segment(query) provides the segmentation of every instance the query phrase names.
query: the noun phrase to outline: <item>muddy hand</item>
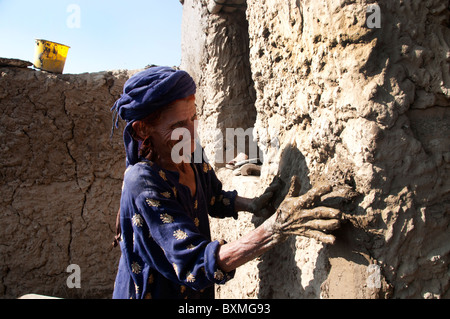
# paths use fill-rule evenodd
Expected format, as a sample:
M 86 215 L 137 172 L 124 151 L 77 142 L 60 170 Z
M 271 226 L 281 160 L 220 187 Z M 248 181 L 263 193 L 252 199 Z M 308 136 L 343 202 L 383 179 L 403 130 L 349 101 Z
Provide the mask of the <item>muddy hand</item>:
M 329 193 L 322 197 L 320 205 L 339 209 L 343 211 L 348 210 L 352 210 L 356 207 L 355 199 L 360 195 L 349 186 L 347 185 L 338 185 L 333 187 L 333 191 Z
M 313 188 L 305 194 L 299 197 L 287 197 L 280 205 L 275 215 L 265 222 L 266 230 L 270 230 L 281 239 L 289 235 L 299 235 L 309 237 L 325 243 L 334 243 L 335 237 L 327 232 L 340 228 L 340 223 L 341 211 L 337 209 L 323 206 L 314 207 L 319 203 L 322 196 L 332 191 L 331 186 L 323 185 Z
M 301 190 L 301 184 L 300 179 L 297 175 L 293 175 L 291 178 L 290 182 L 290 186 L 287 194 L 286 197 L 298 197 Z
M 267 218 L 272 215 L 276 211 L 273 205 L 274 195 L 281 189 L 282 185 L 281 181 L 277 176 L 273 181 L 260 197 L 255 197 L 252 201 L 249 206 L 249 211 L 253 213 L 255 216 L 260 217 Z

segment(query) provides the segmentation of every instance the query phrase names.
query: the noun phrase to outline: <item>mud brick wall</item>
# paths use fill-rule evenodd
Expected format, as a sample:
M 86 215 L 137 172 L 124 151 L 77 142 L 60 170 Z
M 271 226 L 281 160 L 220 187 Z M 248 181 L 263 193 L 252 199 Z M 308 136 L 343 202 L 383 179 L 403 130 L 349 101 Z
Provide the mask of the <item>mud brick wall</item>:
M 110 108 L 121 92 L 123 84 L 129 75 L 127 71 L 120 71 L 73 75 L 55 75 L 26 68 L 0 67 L 0 172 L 1 176 L 0 193 L 0 296 L 4 298 L 15 298 L 28 293 L 35 293 L 66 298 L 111 298 L 120 251 L 110 249 L 115 232 L 115 217 L 119 203 L 124 164 L 124 154 L 121 133 L 116 133 L 110 140 L 111 120 Z M 65 280 L 72 274 L 65 271 L 71 263 L 80 266 L 81 288 L 69 289 Z

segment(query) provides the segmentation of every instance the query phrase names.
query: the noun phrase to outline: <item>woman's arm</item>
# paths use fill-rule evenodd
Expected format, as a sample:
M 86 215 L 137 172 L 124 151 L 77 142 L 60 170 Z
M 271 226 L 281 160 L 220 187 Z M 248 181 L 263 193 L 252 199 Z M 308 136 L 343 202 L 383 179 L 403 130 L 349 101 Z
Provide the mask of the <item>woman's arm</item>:
M 255 216 L 260 217 L 267 218 L 273 214 L 275 210 L 272 203 L 274 199 L 275 194 L 279 191 L 282 185 L 279 179 L 275 179 L 268 188 L 266 188 L 263 194 L 257 197 L 253 198 L 248 198 L 237 195 L 235 199 L 234 208 L 235 212 L 242 211 L 246 211 L 255 214 Z
M 274 216 L 254 230 L 235 241 L 221 246 L 218 251 L 216 261 L 218 266 L 225 272 L 229 272 L 261 255 L 281 241 L 283 241 L 282 237 L 271 230 L 268 226 L 270 224 L 270 220 L 276 216 Z
M 250 206 L 253 199 L 242 197 L 238 195 L 237 195 L 235 199 L 235 210 L 236 212 L 243 211 L 250 211 Z

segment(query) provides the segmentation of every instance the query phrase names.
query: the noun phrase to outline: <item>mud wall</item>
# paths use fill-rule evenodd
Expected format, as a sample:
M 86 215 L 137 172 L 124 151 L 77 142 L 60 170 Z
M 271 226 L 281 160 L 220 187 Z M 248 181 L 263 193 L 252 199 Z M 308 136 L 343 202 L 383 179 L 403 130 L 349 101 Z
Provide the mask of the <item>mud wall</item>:
M 115 233 L 115 216 L 118 209 L 124 164 L 124 154 L 121 133 L 116 133 L 110 140 L 111 120 L 110 108 L 119 95 L 130 72 L 121 71 L 74 75 L 56 75 L 25 68 L 3 67 L 0 71 L 0 164 L 1 183 L 0 256 L 0 298 L 15 298 L 27 293 L 34 293 L 67 298 L 111 298 L 120 250 L 111 250 L 111 243 Z M 69 289 L 67 279 L 74 271 L 65 272 L 71 263 L 80 266 L 80 288 Z
M 233 159 L 239 152 L 249 148 L 248 143 L 242 150 L 232 146 L 233 140 L 227 142 L 227 128 L 242 128 L 244 131 L 253 127 L 256 119 L 256 110 L 254 106 L 255 92 L 250 70 L 248 25 L 244 11 L 233 8 L 227 9 L 228 14 L 211 15 L 209 10 L 205 1 L 185 0 L 183 5 L 182 40 L 182 54 L 181 69 L 188 71 L 193 77 L 198 85 L 196 97 L 197 110 L 199 121 L 199 136 L 209 156 L 210 161 L 217 167 L 224 167 L 228 153 L 229 160 Z M 217 11 L 220 7 L 212 5 L 209 9 Z M 246 1 L 235 1 L 243 3 Z
M 336 234 L 337 244 L 329 246 L 301 237 L 293 237 L 275 249 L 239 268 L 233 281 L 217 288 L 218 298 L 430 298 L 449 297 L 450 144 L 449 11 L 447 1 L 315 1 L 221 0 L 224 5 L 204 0 L 184 0 L 182 68 L 189 71 L 198 83 L 197 103 L 200 120 L 200 137 L 213 164 L 226 150 L 226 128 L 255 128 L 255 137 L 265 157 L 261 177 L 234 176 L 224 168 L 217 171 L 226 188 L 238 190 L 242 196 L 259 195 L 277 173 L 286 183 L 293 174 L 301 178 L 302 194 L 318 181 L 351 185 L 360 195 L 346 212 L 350 217 Z M 132 72 L 120 71 L 73 75 L 55 75 L 24 68 L 2 67 L 0 71 L 0 161 L 1 165 L 0 274 L 0 297 L 14 298 L 26 293 L 37 293 L 63 297 L 110 297 L 120 251 L 110 249 L 125 162 L 120 130 L 110 139 L 111 118 L 110 107 L 118 97 L 124 82 Z M 246 213 L 240 213 L 240 220 L 212 220 L 213 236 L 231 241 L 238 238 L 263 222 Z M 68 289 L 66 268 L 72 264 L 80 265 L 81 288 Z M 369 4 L 378 4 L 381 15 L 381 28 L 368 28 L 366 21 Z
M 440 0 L 422 1 L 310 1 L 248 0 L 244 9 L 248 22 L 249 44 L 249 58 L 256 97 L 256 138 L 265 155 L 261 178 L 234 177 L 223 169 L 219 173 L 228 189 L 239 189 L 240 194 L 251 196 L 261 193 L 277 173 L 287 182 L 293 174 L 302 179 L 302 194 L 321 179 L 333 184 L 350 184 L 360 195 L 347 212 L 351 217 L 337 233 L 337 244 L 329 246 L 302 237 L 294 238 L 237 270 L 235 280 L 217 289 L 219 297 L 232 298 L 430 298 L 449 297 L 450 199 L 449 171 L 450 165 L 450 79 L 449 75 L 450 41 L 448 2 Z M 208 22 L 220 19 L 226 20 L 233 14 L 222 8 L 207 11 L 191 11 L 192 7 L 202 8 L 215 7 L 211 1 L 185 0 L 184 5 L 185 14 L 193 14 L 203 27 L 199 30 L 205 39 L 213 37 L 216 30 Z M 228 240 L 236 239 L 262 222 L 242 212 L 239 221 L 212 221 L 214 236 Z M 204 83 L 215 83 L 217 73 L 227 73 L 234 67 L 226 63 L 228 56 L 214 46 L 207 53 L 213 58 L 224 61 L 212 70 L 200 67 L 200 89 L 209 94 L 218 94 Z M 373 11 L 367 12 L 370 5 L 378 5 L 381 28 L 368 28 L 367 20 Z M 228 42 L 227 32 L 221 32 L 222 43 Z M 227 108 L 226 94 L 222 112 Z

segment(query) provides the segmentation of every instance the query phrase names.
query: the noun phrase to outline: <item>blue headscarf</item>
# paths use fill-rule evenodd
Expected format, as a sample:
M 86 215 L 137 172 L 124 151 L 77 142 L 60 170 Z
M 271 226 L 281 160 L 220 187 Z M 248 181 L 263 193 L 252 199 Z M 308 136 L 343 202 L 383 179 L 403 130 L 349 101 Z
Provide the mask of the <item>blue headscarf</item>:
M 187 72 L 180 70 L 176 70 L 169 67 L 152 67 L 136 74 L 126 81 L 121 97 L 117 100 L 112 108 L 114 121 L 112 131 L 113 133 L 114 127 L 118 128 L 119 117 L 127 122 L 123 135 L 126 154 L 126 165 L 133 165 L 139 161 L 138 153 L 139 143 L 132 138 L 132 122 L 143 119 L 160 108 L 164 107 L 177 100 L 188 97 L 196 92 L 196 85 L 192 78 Z

